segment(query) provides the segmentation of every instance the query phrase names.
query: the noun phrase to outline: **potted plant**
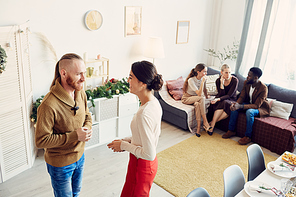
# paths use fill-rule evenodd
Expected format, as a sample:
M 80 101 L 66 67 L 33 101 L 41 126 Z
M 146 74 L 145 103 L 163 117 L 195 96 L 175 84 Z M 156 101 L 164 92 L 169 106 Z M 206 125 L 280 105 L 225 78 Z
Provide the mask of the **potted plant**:
M 215 49 L 203 49 L 208 52 L 209 55 L 215 57 L 219 59 L 220 65 L 221 66 L 223 65 L 225 61 L 229 59 L 232 60 L 236 60 L 237 58 L 239 47 L 239 45 L 240 41 L 236 41 L 235 39 L 232 46 L 226 45 L 228 46 L 224 47 L 222 52 L 218 51 L 220 50 L 216 51 Z

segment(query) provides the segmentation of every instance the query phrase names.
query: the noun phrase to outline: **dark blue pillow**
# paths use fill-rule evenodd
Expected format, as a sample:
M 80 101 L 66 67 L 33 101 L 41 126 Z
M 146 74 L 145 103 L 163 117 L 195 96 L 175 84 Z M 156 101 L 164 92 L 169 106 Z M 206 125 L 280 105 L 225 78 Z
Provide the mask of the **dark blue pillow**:
M 291 114 L 292 117 L 296 118 L 296 106 L 295 108 L 296 102 L 296 91 L 292 90 L 291 90 L 277 86 L 273 84 L 269 84 L 268 89 L 268 98 L 272 98 L 282 102 L 289 103 L 293 104 L 293 108 Z

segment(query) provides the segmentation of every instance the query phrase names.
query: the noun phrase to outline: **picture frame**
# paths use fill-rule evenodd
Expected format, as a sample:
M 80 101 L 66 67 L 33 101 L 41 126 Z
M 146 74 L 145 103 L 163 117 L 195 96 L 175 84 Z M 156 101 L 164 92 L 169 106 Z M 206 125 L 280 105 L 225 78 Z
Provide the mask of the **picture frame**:
M 142 7 L 140 6 L 125 6 L 125 38 L 126 36 L 137 35 L 141 35 L 142 23 Z
M 190 21 L 177 21 L 177 27 L 176 40 L 176 44 L 183 44 L 188 43 L 189 39 L 189 35 Z

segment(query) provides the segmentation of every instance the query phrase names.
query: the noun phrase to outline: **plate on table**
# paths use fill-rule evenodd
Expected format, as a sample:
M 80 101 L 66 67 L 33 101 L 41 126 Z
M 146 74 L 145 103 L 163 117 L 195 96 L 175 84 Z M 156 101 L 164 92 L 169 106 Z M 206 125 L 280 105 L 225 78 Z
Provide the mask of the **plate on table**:
M 272 161 L 267 164 L 267 169 L 274 174 L 284 178 L 291 178 L 296 177 L 296 167 L 292 165 L 290 165 L 282 161 Z
M 245 191 L 249 196 L 254 197 L 267 197 L 276 196 L 272 191 L 264 189 L 265 188 L 271 188 L 271 186 L 262 182 L 258 181 L 250 181 L 246 183 L 245 182 L 244 189 Z M 261 191 L 261 192 L 257 192 L 259 191 Z M 258 191 L 257 190 L 258 188 Z

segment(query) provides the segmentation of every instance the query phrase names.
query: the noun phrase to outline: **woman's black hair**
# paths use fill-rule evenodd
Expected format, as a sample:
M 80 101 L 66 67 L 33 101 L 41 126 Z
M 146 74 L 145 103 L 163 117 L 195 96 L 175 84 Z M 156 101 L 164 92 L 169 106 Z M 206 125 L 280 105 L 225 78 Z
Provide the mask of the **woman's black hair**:
M 157 71 L 155 65 L 150 62 L 146 61 L 140 61 L 132 64 L 131 69 L 133 73 L 139 81 L 143 82 L 143 83 L 147 84 L 147 89 L 152 90 L 152 89 L 156 91 L 160 90 L 163 84 L 163 82 L 162 75 L 157 73 Z

